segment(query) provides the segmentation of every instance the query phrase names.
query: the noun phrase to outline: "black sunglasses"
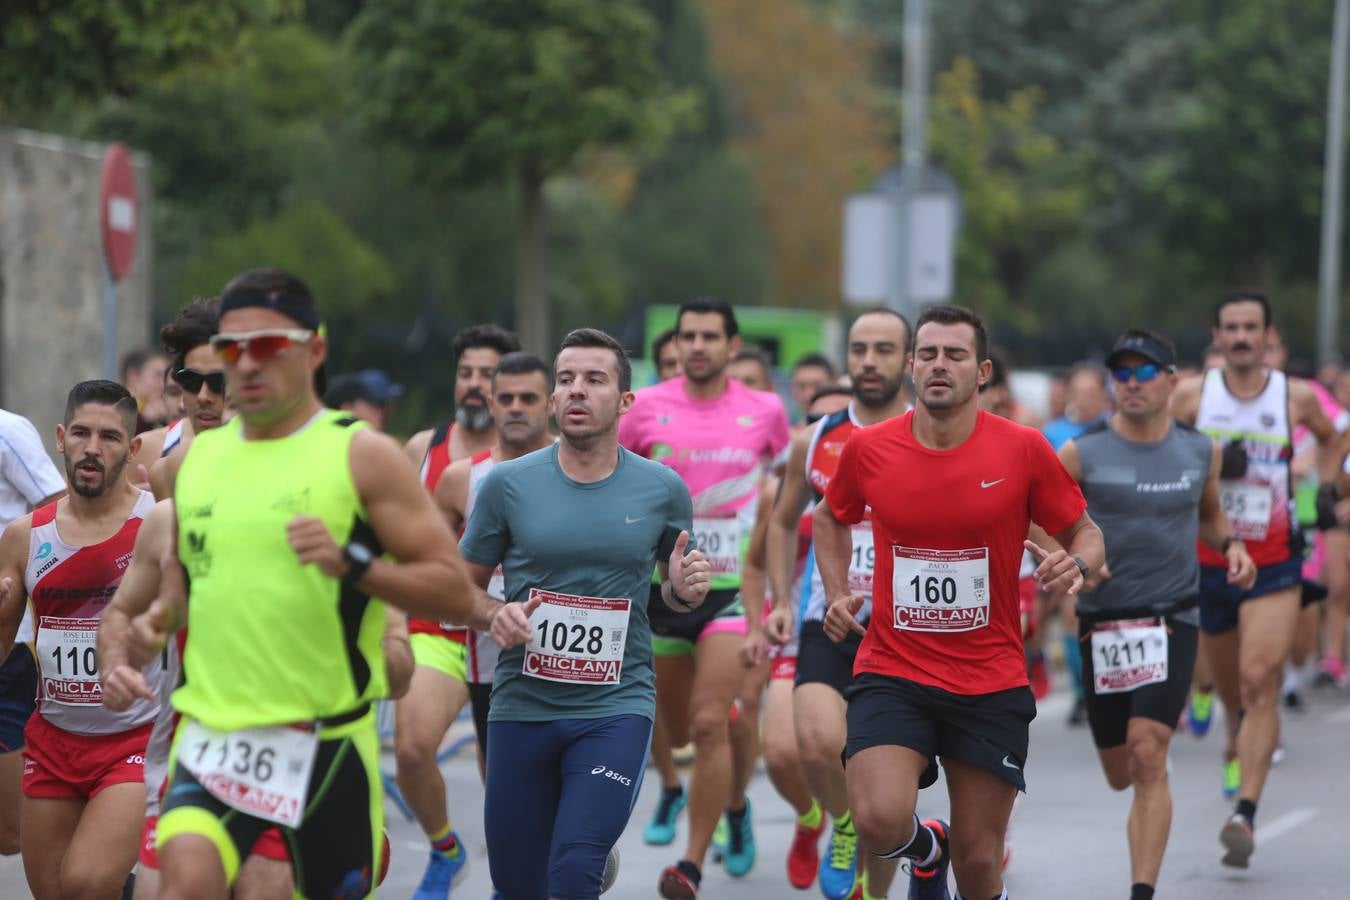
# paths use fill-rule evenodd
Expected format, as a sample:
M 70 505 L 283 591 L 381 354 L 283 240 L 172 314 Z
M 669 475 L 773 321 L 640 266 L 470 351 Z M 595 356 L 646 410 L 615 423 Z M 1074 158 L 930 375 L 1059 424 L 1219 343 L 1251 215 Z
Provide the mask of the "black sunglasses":
M 225 395 L 225 373 L 220 371 L 205 373 L 189 368 L 183 368 L 176 371 L 173 376 L 174 380 L 187 392 L 196 395 L 204 384 L 214 393 L 221 396 Z

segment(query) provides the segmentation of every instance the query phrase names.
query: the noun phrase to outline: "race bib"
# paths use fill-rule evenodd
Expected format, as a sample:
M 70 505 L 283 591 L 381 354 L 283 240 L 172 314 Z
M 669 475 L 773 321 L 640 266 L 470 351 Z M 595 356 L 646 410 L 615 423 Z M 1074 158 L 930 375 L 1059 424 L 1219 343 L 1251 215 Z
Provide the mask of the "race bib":
M 318 744 L 318 735 L 312 731 L 284 726 L 278 726 L 222 732 L 211 729 L 194 719 L 185 719 L 176 758 L 214 798 L 240 812 L 294 829 L 301 824 Z
M 1224 511 L 1236 536 L 1245 540 L 1261 540 L 1267 537 L 1273 501 L 1273 492 L 1269 485 L 1238 481 L 1222 481 L 1221 486 L 1221 499 Z
M 852 527 L 852 552 L 848 574 L 849 592 L 870 597 L 873 592 L 873 585 L 875 562 L 875 551 L 873 534 L 870 523 L 863 523 Z
M 559 683 L 591 685 L 614 684 L 619 683 L 626 643 L 631 601 L 627 599 L 592 598 L 531 589 L 529 599 L 544 598 L 531 617 L 532 637 L 526 648 L 522 670 L 525 675 Z
M 740 558 L 741 526 L 740 520 L 736 518 L 695 518 L 693 522 L 693 536 L 696 546 L 704 555 L 710 564 L 712 575 L 734 575 L 740 572 Z
M 1144 619 L 1104 623 L 1097 626 L 1091 634 L 1094 673 L 1093 684 L 1096 695 L 1127 692 L 1144 685 L 1165 682 L 1168 677 L 1168 641 L 1166 628 L 1155 619 Z
M 97 663 L 96 636 L 99 623 L 98 619 L 39 616 L 36 644 L 42 679 L 42 696 L 48 701 L 71 706 L 100 705 L 102 698 Z
M 903 630 L 934 632 L 964 632 L 986 627 L 989 620 L 988 549 L 938 550 L 897 546 L 893 547 L 893 577 L 894 627 Z

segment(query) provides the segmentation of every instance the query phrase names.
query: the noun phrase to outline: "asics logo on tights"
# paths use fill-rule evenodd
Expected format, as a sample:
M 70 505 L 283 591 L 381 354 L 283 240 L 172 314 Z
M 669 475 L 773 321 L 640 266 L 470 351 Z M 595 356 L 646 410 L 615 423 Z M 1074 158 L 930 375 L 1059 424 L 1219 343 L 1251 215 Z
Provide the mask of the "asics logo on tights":
M 632 779 L 613 770 L 602 764 L 592 768 L 591 775 L 600 775 L 623 784 L 624 786 L 631 787 L 633 783 Z

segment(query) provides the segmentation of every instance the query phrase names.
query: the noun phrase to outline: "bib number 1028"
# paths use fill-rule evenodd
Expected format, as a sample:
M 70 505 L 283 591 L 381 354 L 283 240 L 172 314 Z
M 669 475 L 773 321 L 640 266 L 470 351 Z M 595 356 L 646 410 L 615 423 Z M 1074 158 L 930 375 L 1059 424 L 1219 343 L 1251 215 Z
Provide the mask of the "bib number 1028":
M 915 575 L 908 584 L 914 589 L 914 603 L 926 602 L 935 605 L 940 602 L 953 605 L 957 599 L 957 585 L 954 577 L 929 575 L 925 576 Z
M 573 624 L 569 627 L 565 622 L 554 622 L 544 619 L 535 627 L 539 634 L 539 643 L 543 649 L 559 653 L 586 654 L 592 656 L 598 656 L 604 648 L 604 629 L 599 626 L 593 626 L 588 629 L 580 624 Z

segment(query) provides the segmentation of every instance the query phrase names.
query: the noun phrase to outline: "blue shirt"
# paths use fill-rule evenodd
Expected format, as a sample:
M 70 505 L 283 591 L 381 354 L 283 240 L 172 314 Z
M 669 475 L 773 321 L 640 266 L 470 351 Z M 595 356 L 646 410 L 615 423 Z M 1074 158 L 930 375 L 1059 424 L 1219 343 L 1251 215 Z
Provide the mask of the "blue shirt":
M 681 530 L 692 530 L 692 501 L 687 487 L 672 469 L 620 448 L 615 472 L 599 482 L 581 483 L 566 476 L 559 463 L 557 444 L 495 466 L 481 484 L 459 548 L 468 561 L 488 568 L 503 565 L 506 602 L 525 602 L 533 589 L 580 597 L 630 601 L 618 683 L 565 683 L 525 674 L 527 662 L 526 644 L 503 650 L 497 665 L 489 717 L 490 721 L 547 721 L 564 718 L 599 718 L 632 713 L 654 719 L 655 697 L 651 636 L 647 610 L 653 566 L 668 559 Z M 583 640 L 569 638 L 554 647 L 562 658 L 585 651 L 587 628 L 573 624 Z M 544 625 L 549 607 L 541 607 L 532 618 L 533 627 Z M 553 630 L 562 626 L 554 620 L 540 639 L 548 640 Z M 537 672 L 538 655 L 533 655 L 528 667 Z

